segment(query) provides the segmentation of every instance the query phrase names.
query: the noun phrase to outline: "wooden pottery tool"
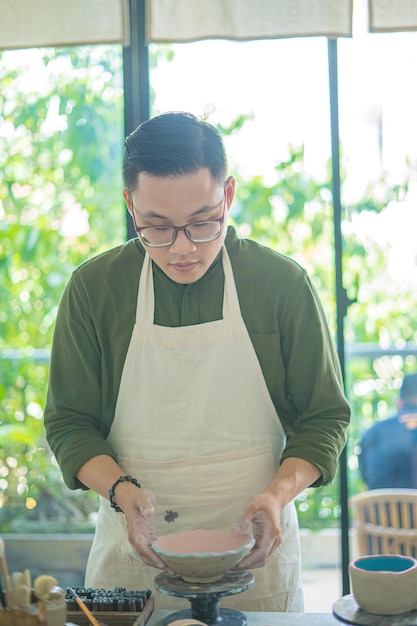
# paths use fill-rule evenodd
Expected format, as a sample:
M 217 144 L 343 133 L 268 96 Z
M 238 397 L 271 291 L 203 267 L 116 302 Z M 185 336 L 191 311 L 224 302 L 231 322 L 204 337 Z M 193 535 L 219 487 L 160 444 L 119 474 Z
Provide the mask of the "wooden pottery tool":
M 38 601 L 38 610 L 40 621 L 46 621 L 46 607 L 49 593 L 52 588 L 57 585 L 57 581 L 54 577 L 47 575 L 40 575 L 35 579 L 34 584 L 34 594 Z
M 93 626 L 100 626 L 100 623 L 96 619 L 88 608 L 75 591 L 72 587 L 68 587 L 67 590 L 71 595 L 74 599 L 79 607 L 83 612 L 86 616 L 92 625 Z

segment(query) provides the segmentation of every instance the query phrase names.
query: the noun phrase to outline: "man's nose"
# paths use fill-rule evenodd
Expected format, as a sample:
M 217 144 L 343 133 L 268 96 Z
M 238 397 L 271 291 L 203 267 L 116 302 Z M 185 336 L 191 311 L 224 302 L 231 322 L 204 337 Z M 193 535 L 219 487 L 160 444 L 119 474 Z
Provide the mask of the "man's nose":
M 171 245 L 169 250 L 175 253 L 183 255 L 192 252 L 196 250 L 196 244 L 189 239 L 186 234 L 184 230 L 178 230 L 175 241 Z

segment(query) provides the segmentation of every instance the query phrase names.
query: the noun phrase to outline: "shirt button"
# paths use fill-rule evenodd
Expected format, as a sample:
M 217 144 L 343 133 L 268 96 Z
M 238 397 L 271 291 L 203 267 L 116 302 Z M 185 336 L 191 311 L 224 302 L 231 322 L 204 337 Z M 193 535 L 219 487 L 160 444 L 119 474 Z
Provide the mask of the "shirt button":
M 190 286 L 189 288 L 188 286 L 186 291 L 187 295 L 192 295 L 194 290 L 193 287 Z

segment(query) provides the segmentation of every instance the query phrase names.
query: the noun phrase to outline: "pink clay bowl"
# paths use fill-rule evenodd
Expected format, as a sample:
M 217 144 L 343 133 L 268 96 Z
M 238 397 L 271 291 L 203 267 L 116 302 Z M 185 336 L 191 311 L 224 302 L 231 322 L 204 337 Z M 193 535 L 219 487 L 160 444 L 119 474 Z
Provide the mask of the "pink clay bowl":
M 153 542 L 152 548 L 166 564 L 187 582 L 202 583 L 210 583 L 222 580 L 225 573 L 237 565 L 251 550 L 255 542 L 253 538 L 247 534 L 235 536 L 228 531 L 196 529 L 162 536 Z

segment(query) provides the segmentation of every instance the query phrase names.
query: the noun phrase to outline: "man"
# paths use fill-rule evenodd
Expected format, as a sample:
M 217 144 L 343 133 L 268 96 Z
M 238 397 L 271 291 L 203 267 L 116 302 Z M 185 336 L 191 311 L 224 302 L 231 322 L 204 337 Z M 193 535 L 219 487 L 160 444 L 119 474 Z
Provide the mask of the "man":
M 48 439 L 70 488 L 91 488 L 101 495 L 95 537 L 87 568 L 86 585 L 97 587 L 151 588 L 158 568 L 168 570 L 151 547 L 153 537 L 190 528 L 222 528 L 241 533 L 251 529 L 256 540 L 253 550 L 240 564 L 240 569 L 255 569 L 255 585 L 245 593 L 222 600 L 222 605 L 243 610 L 303 611 L 298 530 L 293 499 L 308 486 L 326 484 L 333 480 L 350 415 L 343 389 L 338 361 L 319 300 L 304 270 L 292 260 L 250 241 L 240 239 L 234 228 L 227 228 L 227 216 L 234 197 L 235 181 L 228 173 L 223 141 L 215 128 L 187 113 L 167 113 L 143 123 L 126 139 L 123 168 L 125 201 L 139 237 L 85 263 L 74 272 L 60 304 L 54 339 L 45 422 Z M 185 606 L 171 603 L 177 599 L 156 597 L 161 607 Z
M 417 488 L 417 374 L 405 375 L 397 404 L 398 413 L 388 419 L 375 422 L 363 436 L 361 444 L 361 452 L 359 456 L 359 463 L 362 476 L 369 489 L 390 488 Z

